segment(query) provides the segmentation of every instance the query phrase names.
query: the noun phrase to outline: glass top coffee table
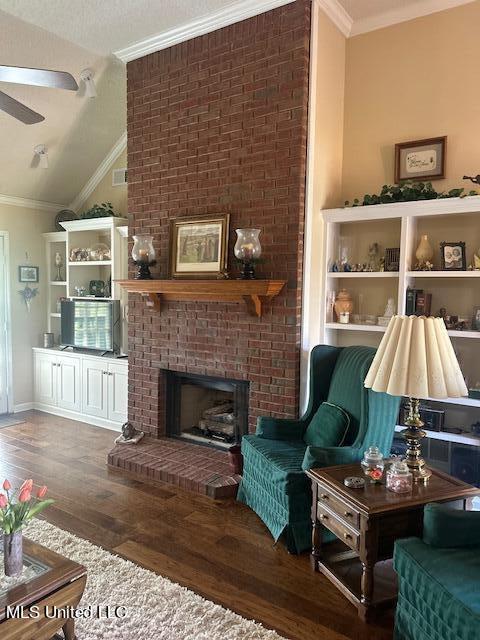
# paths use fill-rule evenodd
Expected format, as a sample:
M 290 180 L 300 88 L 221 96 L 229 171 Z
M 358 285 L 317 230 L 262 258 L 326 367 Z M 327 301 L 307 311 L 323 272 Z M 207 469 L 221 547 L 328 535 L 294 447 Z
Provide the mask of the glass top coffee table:
M 24 538 L 24 572 L 17 578 L 8 578 L 3 575 L 3 565 L 0 574 L 0 638 L 6 637 L 10 640 L 24 640 L 29 637 L 38 640 L 49 640 L 62 628 L 64 640 L 74 640 L 74 618 L 48 617 L 44 613 L 77 606 L 83 594 L 86 581 L 86 571 L 85 567 Z

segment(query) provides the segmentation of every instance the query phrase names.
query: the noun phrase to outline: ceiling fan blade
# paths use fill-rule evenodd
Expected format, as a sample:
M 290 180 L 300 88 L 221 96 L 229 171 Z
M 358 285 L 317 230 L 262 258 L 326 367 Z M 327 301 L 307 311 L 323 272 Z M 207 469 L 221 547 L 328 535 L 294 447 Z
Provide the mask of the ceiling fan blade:
M 1 91 L 0 92 L 0 110 L 1 110 L 25 124 L 34 124 L 43 121 L 44 117 L 8 95 Z
M 0 65 L 0 81 L 5 82 L 46 87 L 65 89 L 74 91 L 78 91 L 78 86 L 73 76 L 67 72 L 50 70 L 5 66 Z

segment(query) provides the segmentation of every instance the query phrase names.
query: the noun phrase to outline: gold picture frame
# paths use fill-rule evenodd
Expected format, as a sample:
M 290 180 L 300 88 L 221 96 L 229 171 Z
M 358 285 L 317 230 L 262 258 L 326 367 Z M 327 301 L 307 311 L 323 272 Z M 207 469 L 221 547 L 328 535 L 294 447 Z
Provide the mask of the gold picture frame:
M 169 262 L 171 278 L 198 279 L 216 279 L 226 277 L 228 254 L 228 249 L 230 214 L 224 213 L 206 216 L 183 218 L 175 218 L 170 221 L 170 258 Z

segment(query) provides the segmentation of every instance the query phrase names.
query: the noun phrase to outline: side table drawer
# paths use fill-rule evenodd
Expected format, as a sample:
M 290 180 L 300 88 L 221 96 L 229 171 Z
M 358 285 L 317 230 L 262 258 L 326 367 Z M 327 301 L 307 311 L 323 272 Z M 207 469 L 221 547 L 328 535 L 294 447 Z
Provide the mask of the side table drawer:
M 335 534 L 335 535 L 352 549 L 358 552 L 359 548 L 359 542 L 360 534 L 340 520 L 336 515 L 320 503 L 317 503 L 317 517 L 318 521 Z
M 360 516 L 358 512 L 345 502 L 320 484 L 318 486 L 318 492 L 319 504 L 324 504 L 352 527 L 359 529 L 360 523 Z

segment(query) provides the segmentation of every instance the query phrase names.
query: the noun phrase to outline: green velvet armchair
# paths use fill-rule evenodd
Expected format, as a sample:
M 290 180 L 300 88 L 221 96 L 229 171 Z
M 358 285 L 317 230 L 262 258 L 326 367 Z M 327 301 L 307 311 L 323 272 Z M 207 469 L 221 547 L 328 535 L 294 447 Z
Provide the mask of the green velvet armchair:
M 406 538 L 395 543 L 394 565 L 399 581 L 399 592 L 396 613 L 394 639 L 399 640 L 472 640 L 480 638 L 480 512 L 456 510 L 440 504 L 432 504 L 425 506 L 423 538 Z
M 311 547 L 311 485 L 304 471 L 308 469 L 350 463 L 362 460 L 364 450 L 375 443 L 385 455 L 390 451 L 400 402 L 399 398 L 365 389 L 363 383 L 375 353 L 374 348 L 359 346 L 342 348 L 333 346 L 319 345 L 312 350 L 310 361 L 309 403 L 305 413 L 299 420 L 259 417 L 255 435 L 244 436 L 242 440 L 242 451 L 244 459 L 244 472 L 237 499 L 252 508 L 263 521 L 276 541 L 283 535 L 290 553 L 299 553 Z M 324 447 L 308 446 L 304 439 L 307 428 L 323 402 L 332 403 L 348 414 L 350 421 L 342 446 Z

